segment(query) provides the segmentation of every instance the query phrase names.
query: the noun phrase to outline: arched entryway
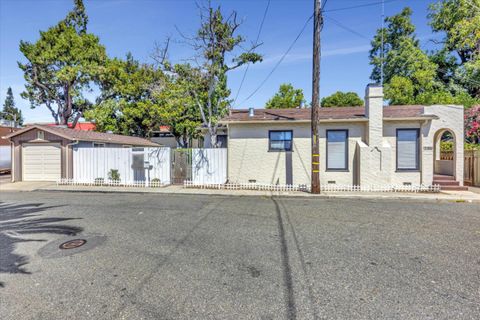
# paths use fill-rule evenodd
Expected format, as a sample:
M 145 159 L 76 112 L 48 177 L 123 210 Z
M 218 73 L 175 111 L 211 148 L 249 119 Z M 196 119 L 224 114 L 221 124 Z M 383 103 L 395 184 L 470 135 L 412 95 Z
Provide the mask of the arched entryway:
M 457 160 L 456 145 L 457 141 L 454 131 L 447 129 L 439 129 L 434 136 L 434 165 L 433 163 L 434 176 L 433 183 L 440 185 L 442 190 L 459 190 L 460 186 L 456 176 L 456 164 Z

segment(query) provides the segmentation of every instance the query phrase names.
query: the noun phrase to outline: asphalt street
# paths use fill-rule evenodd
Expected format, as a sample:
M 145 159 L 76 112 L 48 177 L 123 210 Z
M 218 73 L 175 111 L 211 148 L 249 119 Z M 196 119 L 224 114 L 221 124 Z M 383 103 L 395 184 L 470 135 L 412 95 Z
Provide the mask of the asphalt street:
M 1 192 L 0 197 L 0 319 L 16 319 L 352 319 L 478 319 L 480 314 L 480 208 L 479 204 L 373 200 L 201 196 L 193 195 L 69 193 L 64 192 Z M 60 249 L 73 244 L 84 244 L 78 248 Z

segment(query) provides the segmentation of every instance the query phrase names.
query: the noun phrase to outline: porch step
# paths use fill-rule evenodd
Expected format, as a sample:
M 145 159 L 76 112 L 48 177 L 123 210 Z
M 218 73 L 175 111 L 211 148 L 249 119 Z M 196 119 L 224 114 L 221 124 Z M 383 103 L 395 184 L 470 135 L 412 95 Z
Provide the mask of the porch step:
M 443 185 L 439 188 L 442 190 L 449 191 L 468 191 L 468 187 L 466 186 L 457 186 L 447 185 Z
M 458 181 L 450 180 L 433 180 L 433 184 L 435 185 L 437 184 L 443 186 L 459 186 L 459 182 Z
M 454 180 L 454 177 L 449 175 L 434 175 L 433 180 L 436 181 L 443 180 L 441 181 L 448 180 Z

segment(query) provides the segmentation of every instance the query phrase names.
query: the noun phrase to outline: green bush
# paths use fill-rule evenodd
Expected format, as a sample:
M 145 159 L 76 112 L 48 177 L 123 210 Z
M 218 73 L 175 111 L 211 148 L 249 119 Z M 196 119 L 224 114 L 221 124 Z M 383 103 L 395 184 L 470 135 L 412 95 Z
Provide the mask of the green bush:
M 108 179 L 112 181 L 119 181 L 120 179 L 120 175 L 117 169 L 111 169 L 108 174 Z

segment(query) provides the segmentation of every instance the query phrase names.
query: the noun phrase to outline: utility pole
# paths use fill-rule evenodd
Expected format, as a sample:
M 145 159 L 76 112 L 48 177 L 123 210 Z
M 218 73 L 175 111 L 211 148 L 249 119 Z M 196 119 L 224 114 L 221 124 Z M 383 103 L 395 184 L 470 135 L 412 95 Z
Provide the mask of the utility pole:
M 314 0 L 314 25 L 313 48 L 313 63 L 312 86 L 312 97 L 311 120 L 311 149 L 312 153 L 311 158 L 311 193 L 316 194 L 320 194 L 320 177 L 319 173 L 320 169 L 320 158 L 318 133 L 319 119 L 319 112 L 320 104 L 319 106 L 320 76 L 320 68 L 321 48 L 320 43 L 321 37 L 320 33 L 323 25 L 323 21 L 321 4 L 321 0 Z

